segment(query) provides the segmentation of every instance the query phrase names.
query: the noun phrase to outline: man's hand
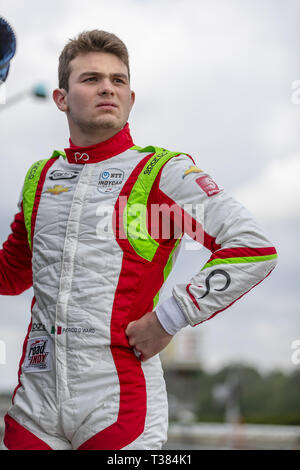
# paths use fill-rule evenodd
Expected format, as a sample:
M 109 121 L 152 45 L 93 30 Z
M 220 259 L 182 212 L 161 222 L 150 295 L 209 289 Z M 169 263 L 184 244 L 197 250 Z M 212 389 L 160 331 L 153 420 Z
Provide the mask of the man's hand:
M 146 314 L 138 320 L 129 323 L 125 331 L 129 341 L 130 346 L 132 346 L 136 352 L 141 353 L 139 357 L 140 361 L 145 361 L 163 350 L 169 343 L 173 337 L 173 336 L 167 333 L 161 325 L 154 311 Z

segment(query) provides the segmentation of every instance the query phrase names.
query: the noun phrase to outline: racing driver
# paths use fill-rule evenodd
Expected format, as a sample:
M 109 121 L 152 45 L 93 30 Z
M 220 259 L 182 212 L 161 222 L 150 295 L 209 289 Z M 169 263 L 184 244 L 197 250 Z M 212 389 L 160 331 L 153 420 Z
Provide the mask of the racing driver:
M 11 226 L 12 231 L 0 253 L 0 295 L 16 295 L 33 286 L 34 295 L 31 308 L 31 320 L 24 343 L 17 386 L 12 396 L 12 404 L 5 417 L 5 430 L 2 449 L 17 450 L 79 450 L 161 449 L 167 437 L 168 416 L 167 397 L 159 354 L 181 328 L 201 324 L 226 309 L 270 274 L 276 263 L 276 250 L 245 208 L 218 186 L 212 177 L 197 167 L 191 155 L 150 145 L 143 148 L 135 145 L 130 134 L 128 119 L 136 94 L 131 90 L 128 54 L 125 44 L 112 33 L 94 30 L 82 33 L 67 43 L 59 58 L 59 86 L 52 94 L 58 110 L 66 114 L 70 133 L 69 145 L 64 151 L 54 150 L 52 155 L 34 162 L 26 174 L 17 213 Z M 174 286 L 172 296 L 157 307 L 160 291 L 174 263 L 184 232 L 209 249 L 211 256 L 194 277 L 185 283 Z

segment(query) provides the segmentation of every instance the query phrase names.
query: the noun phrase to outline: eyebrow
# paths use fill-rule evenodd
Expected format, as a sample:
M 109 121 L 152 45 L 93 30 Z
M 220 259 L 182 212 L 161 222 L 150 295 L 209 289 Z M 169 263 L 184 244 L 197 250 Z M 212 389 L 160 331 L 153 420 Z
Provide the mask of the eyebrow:
M 84 71 L 81 75 L 80 73 L 79 80 L 80 80 L 86 76 L 94 76 L 103 77 L 105 74 L 99 72 L 93 71 L 89 71 L 85 72 Z M 127 80 L 128 80 L 128 76 L 126 74 L 118 72 L 115 73 L 110 74 L 110 76 L 116 77 L 123 78 Z

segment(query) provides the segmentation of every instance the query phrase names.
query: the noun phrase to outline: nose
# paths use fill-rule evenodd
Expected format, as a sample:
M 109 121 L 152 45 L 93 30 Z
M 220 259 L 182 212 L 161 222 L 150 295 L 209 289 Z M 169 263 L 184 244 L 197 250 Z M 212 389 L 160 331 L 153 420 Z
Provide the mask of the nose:
M 101 80 L 98 90 L 98 94 L 100 95 L 104 95 L 109 94 L 107 95 L 112 95 L 114 94 L 114 90 L 111 82 L 108 78 L 106 79 Z

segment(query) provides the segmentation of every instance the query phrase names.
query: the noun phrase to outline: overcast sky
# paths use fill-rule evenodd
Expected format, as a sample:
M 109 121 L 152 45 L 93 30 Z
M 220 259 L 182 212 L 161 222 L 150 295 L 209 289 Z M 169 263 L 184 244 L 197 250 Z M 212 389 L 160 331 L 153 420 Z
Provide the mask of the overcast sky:
M 6 85 L 8 98 L 41 82 L 47 86 L 50 96 L 46 101 L 28 97 L 13 107 L 0 106 L 1 158 L 0 184 L 2 196 L 0 202 L 1 242 L 7 238 L 26 170 L 34 161 L 50 156 L 53 149 L 67 148 L 69 135 L 65 115 L 56 109 L 50 94 L 57 85 L 58 57 L 67 40 L 82 31 L 97 28 L 115 33 L 126 43 L 130 54 L 132 87 L 136 93 L 136 102 L 128 122 L 136 145 L 152 144 L 192 154 L 199 167 L 210 173 L 220 186 L 240 200 L 251 212 L 268 234 L 279 252 L 279 264 L 271 276 L 230 308 L 194 329 L 199 337 L 199 358 L 206 369 L 212 371 L 232 361 L 242 361 L 267 372 L 275 368 L 288 372 L 300 367 L 292 362 L 292 342 L 300 338 L 299 280 L 300 272 L 298 251 L 300 194 L 299 176 L 300 172 L 300 94 L 297 83 L 300 79 L 300 0 L 94 0 L 53 0 L 49 2 L 10 0 L 1 0 L 0 12 L 14 27 L 17 37 L 17 50 Z M 6 344 L 6 365 L 0 364 L 0 387 L 12 389 L 15 385 L 22 344 L 30 318 L 29 313 L 32 289 L 19 297 L 0 297 L 0 340 Z M 187 282 L 202 266 L 210 253 L 206 250 L 188 250 L 183 248 L 175 269 L 170 277 L 162 298 L 169 297 L 173 283 Z

